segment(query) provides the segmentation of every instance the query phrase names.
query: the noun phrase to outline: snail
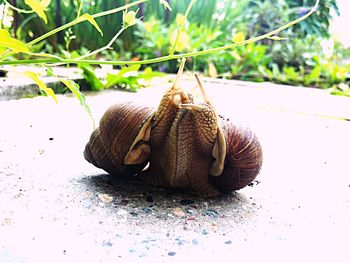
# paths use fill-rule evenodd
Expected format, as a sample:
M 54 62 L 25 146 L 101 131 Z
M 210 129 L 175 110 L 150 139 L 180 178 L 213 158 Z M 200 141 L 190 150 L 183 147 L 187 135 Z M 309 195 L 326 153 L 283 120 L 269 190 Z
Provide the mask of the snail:
M 135 175 L 147 184 L 165 187 L 190 189 L 193 193 L 206 197 L 213 197 L 225 192 L 241 189 L 253 181 L 259 173 L 262 163 L 262 148 L 255 134 L 249 129 L 236 126 L 227 119 L 219 116 L 207 95 L 197 75 L 195 75 L 203 98 L 203 102 L 196 103 L 192 95 L 180 88 L 178 83 L 183 71 L 185 59 L 183 59 L 173 85 L 164 94 L 157 109 L 129 102 L 114 105 L 109 108 L 100 120 L 100 126 L 91 134 L 90 139 L 85 148 L 84 156 L 87 161 L 113 175 L 124 176 Z

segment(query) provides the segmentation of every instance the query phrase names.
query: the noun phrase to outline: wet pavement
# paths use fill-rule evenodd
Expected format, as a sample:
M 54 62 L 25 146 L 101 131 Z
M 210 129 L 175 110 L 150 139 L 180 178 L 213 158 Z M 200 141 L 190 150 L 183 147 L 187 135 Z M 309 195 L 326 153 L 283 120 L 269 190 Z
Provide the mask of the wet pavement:
M 328 95 L 325 91 L 302 88 L 231 81 L 220 82 L 211 80 L 205 83 L 208 93 L 220 113 L 239 123 L 249 125 L 257 134 L 261 141 L 264 152 L 264 163 L 261 173 L 251 185 L 239 191 L 213 199 L 205 199 L 193 196 L 189 193 L 140 185 L 136 182 L 127 182 L 111 176 L 87 163 L 83 158 L 82 152 L 93 128 L 91 121 L 74 97 L 62 95 L 58 96 L 59 103 L 55 104 L 52 99 L 44 97 L 5 101 L 0 102 L 0 262 L 181 262 L 213 262 L 217 260 L 288 262 L 348 262 L 350 237 L 350 171 L 349 167 L 350 131 L 350 99 Z M 87 100 L 97 121 L 108 106 L 118 101 L 136 101 L 156 105 L 164 90 L 171 84 L 163 84 L 134 93 L 108 91 L 87 96 Z M 191 87 L 195 85 L 193 81 L 184 81 L 182 85 Z

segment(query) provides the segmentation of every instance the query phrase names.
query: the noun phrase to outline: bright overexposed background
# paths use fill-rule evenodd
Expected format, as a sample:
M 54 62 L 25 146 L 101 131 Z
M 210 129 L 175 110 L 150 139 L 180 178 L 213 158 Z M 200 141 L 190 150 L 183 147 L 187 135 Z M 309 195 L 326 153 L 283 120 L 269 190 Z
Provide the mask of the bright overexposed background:
M 331 31 L 335 39 L 336 39 L 343 43 L 344 46 L 349 47 L 350 47 L 350 1 L 348 0 L 338 0 L 337 3 L 339 8 L 340 14 L 340 16 L 338 16 L 334 15 L 334 18 L 331 24 Z

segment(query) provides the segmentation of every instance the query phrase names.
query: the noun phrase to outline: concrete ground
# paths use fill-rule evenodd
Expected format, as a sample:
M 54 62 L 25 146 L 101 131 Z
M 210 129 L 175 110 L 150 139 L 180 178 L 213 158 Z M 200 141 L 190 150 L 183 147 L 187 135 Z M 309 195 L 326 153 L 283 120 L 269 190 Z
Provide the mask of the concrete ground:
M 325 91 L 293 87 L 230 81 L 207 80 L 205 86 L 219 112 L 240 123 L 247 124 L 259 135 L 264 151 L 264 164 L 260 174 L 251 186 L 219 198 L 207 200 L 183 193 L 121 181 L 92 166 L 83 159 L 83 149 L 93 128 L 89 118 L 75 98 L 60 95 L 57 106 L 51 98 L 41 97 L 0 102 L 0 262 L 181 262 L 213 262 L 217 260 L 241 262 L 253 261 L 268 262 L 349 262 L 350 224 L 350 121 L 350 99 L 328 95 Z M 107 91 L 86 96 L 97 121 L 108 106 L 118 101 L 132 100 L 152 103 L 156 105 L 168 84 L 144 89 L 135 94 L 115 91 Z M 183 82 L 183 86 L 193 87 L 195 82 L 188 80 Z

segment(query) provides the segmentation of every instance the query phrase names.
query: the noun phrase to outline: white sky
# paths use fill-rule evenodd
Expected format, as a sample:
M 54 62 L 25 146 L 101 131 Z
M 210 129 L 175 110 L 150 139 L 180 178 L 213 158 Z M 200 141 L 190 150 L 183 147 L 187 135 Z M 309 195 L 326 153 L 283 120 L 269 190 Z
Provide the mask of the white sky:
M 350 47 L 350 0 L 337 0 L 337 3 L 340 11 L 340 15 L 338 18 L 336 15 L 334 20 L 331 24 L 331 30 L 333 34 L 336 39 L 341 41 L 346 47 Z

